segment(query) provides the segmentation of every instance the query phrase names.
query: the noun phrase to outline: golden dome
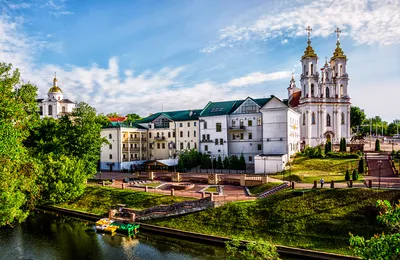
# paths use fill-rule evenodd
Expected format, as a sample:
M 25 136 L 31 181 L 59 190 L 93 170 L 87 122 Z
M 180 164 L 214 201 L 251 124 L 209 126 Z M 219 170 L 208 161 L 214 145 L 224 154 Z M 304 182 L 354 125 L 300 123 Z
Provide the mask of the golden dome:
M 62 91 L 58 86 L 58 81 L 56 77 L 56 74 L 53 80 L 53 86 L 49 89 L 48 93 L 54 93 L 58 92 L 62 93 Z
M 333 58 L 332 56 L 331 60 L 338 58 L 341 59 L 347 59 L 347 58 L 340 46 L 340 44 L 339 39 L 336 44 L 337 47 L 336 48 L 333 54 Z
M 305 52 L 304 50 L 304 56 L 303 54 L 302 59 L 309 58 L 307 57 L 313 58 L 317 58 L 317 54 L 315 54 L 315 52 L 311 45 L 311 42 L 309 38 L 307 42 L 308 43 L 308 47 L 307 45 Z

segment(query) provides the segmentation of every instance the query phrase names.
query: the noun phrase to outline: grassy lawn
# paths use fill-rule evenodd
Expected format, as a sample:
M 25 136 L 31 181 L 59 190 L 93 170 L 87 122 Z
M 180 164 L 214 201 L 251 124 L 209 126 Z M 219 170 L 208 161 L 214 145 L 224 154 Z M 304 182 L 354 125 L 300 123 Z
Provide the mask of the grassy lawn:
M 283 183 L 281 182 L 271 182 L 267 183 L 260 185 L 249 187 L 249 191 L 250 191 L 252 195 L 257 195 L 275 187 Z
M 140 184 L 140 186 L 155 187 L 159 186 L 161 183 L 157 182 L 152 182 L 154 183 L 148 183 Z
M 74 201 L 69 203 L 62 203 L 55 206 L 63 207 L 63 208 L 75 210 L 96 214 L 107 214 L 109 209 L 116 206 L 116 204 L 126 204 L 128 208 L 143 209 L 159 205 L 167 205 L 188 200 L 193 200 L 193 198 L 188 198 L 173 196 L 167 196 L 159 194 L 149 193 L 107 187 L 91 186 L 87 186 L 83 195 Z
M 216 186 L 210 186 L 212 187 L 208 187 L 205 191 L 205 192 L 214 193 L 218 193 L 218 190 Z
M 375 204 L 378 199 L 387 199 L 392 202 L 397 201 L 400 197 L 400 191 L 377 190 L 367 189 L 327 189 L 325 190 L 313 190 L 305 192 L 303 196 L 298 196 L 292 191 L 284 191 L 261 200 L 244 202 L 232 202 L 220 207 L 200 212 L 178 217 L 150 221 L 152 224 L 207 234 L 226 236 L 230 237 L 235 236 L 251 240 L 261 238 L 269 240 L 276 244 L 346 254 L 352 253 L 348 248 L 349 233 L 370 237 L 375 233 L 380 233 L 385 230 L 376 221 L 377 212 Z
M 349 159 L 327 158 L 321 159 L 315 158 L 311 159 L 307 157 L 297 157 L 292 164 L 290 171 L 286 171 L 283 175 L 281 174 L 273 175 L 273 178 L 281 179 L 284 178 L 285 180 L 292 181 L 307 183 L 313 183 L 314 180 L 318 180 L 323 177 L 325 182 L 330 182 L 332 179 L 336 182 L 345 182 L 345 173 L 347 169 L 352 173 L 353 169 L 358 169 L 358 163 L 359 159 Z M 361 173 L 359 176 L 359 181 L 363 181 L 363 176 Z

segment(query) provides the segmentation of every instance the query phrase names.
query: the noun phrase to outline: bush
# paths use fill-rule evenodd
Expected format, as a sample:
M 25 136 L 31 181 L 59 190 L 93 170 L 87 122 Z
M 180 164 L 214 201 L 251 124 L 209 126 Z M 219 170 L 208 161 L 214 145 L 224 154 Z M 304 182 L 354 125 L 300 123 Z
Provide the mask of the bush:
M 359 176 L 358 177 L 358 173 L 356 169 L 354 169 L 352 175 L 352 180 L 354 181 L 358 180 Z
M 311 158 L 323 158 L 324 154 L 323 156 L 322 150 L 320 146 L 316 146 L 318 147 L 306 147 L 303 154 L 308 157 Z
M 380 142 L 378 138 L 375 143 L 375 151 L 380 151 Z
M 362 174 L 363 172 L 364 174 L 364 168 L 365 168 L 364 164 L 364 160 L 362 157 L 359 162 L 358 168 L 358 172 Z
M 232 241 L 226 242 L 226 248 L 229 255 L 227 259 L 251 259 L 255 260 L 259 259 L 261 260 L 265 259 L 270 260 L 278 260 L 280 259 L 275 246 L 264 240 L 260 239 L 257 241 L 249 241 L 244 247 L 241 242 L 238 238 L 233 238 Z
M 341 138 L 340 143 L 340 152 L 346 152 L 346 148 L 347 144 L 346 145 L 346 140 L 345 138 Z
M 350 175 L 349 170 L 346 170 L 345 179 L 346 181 L 350 181 Z
M 351 159 L 358 159 L 359 157 L 359 155 L 355 153 L 349 154 L 350 153 L 334 152 L 331 151 L 326 154 L 326 157 L 334 158 Z
M 329 140 L 325 145 L 325 154 L 326 154 L 332 151 L 332 144 Z

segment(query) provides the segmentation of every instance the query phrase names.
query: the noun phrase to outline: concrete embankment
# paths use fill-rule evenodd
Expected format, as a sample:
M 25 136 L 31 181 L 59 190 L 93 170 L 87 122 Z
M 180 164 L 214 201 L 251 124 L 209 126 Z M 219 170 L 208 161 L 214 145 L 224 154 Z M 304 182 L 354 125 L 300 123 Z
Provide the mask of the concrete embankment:
M 141 225 L 140 229 L 146 231 L 159 233 L 164 234 L 168 236 L 172 236 L 190 240 L 194 241 L 198 241 L 210 243 L 217 243 L 223 245 L 225 242 L 230 240 L 229 238 L 217 236 L 201 234 L 199 233 L 184 231 L 176 229 L 157 226 L 144 223 L 136 222 Z M 303 259 L 315 259 L 338 260 L 342 260 L 359 259 L 359 258 L 330 253 L 322 252 L 311 250 L 276 245 L 278 253 L 288 255 L 288 256 L 299 257 Z M 92 221 L 96 221 L 106 216 L 97 215 L 79 211 L 71 210 L 53 206 L 44 205 L 36 207 L 36 209 L 46 211 L 51 211 L 61 213 L 75 217 L 83 219 Z

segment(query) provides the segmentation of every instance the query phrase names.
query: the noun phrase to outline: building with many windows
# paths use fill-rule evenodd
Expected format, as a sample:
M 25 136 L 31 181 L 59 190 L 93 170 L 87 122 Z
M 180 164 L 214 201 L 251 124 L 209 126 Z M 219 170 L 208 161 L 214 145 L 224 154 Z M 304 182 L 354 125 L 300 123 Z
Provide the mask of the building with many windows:
M 63 115 L 71 113 L 76 106 L 76 103 L 68 99 L 65 99 L 63 93 L 61 89 L 58 85 L 58 81 L 56 77 L 54 77 L 53 82 L 53 86 L 49 90 L 46 99 L 37 99 L 39 110 L 40 118 L 47 117 L 59 118 Z

